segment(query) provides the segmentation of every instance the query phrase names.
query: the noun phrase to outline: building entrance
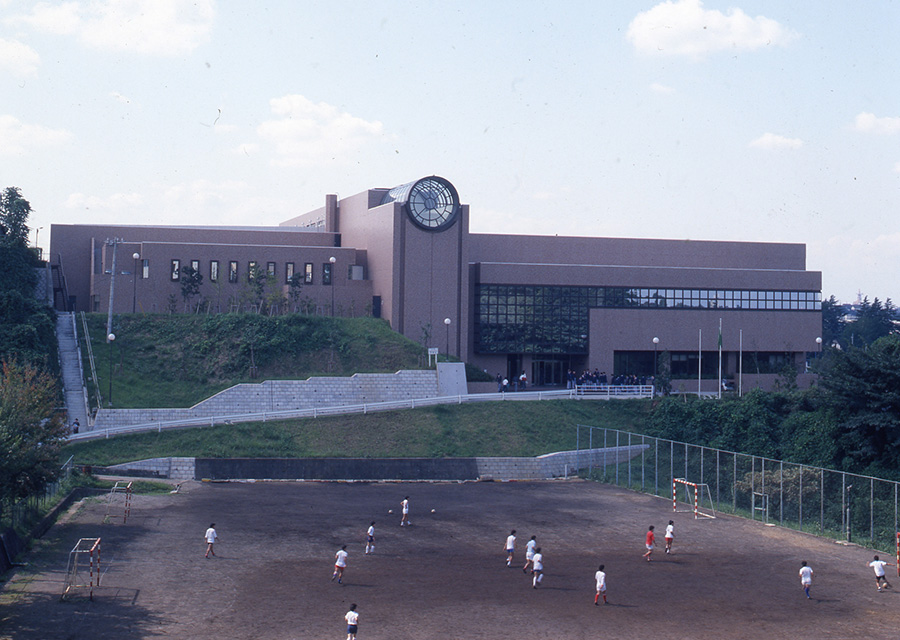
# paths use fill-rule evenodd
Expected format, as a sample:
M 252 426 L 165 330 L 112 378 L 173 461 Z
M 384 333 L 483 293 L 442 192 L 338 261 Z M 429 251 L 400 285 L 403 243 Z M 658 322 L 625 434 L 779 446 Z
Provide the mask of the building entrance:
M 532 361 L 532 368 L 531 379 L 533 383 L 538 386 L 551 386 L 564 385 L 566 380 L 566 373 L 568 369 L 568 358 L 564 359 L 536 359 Z

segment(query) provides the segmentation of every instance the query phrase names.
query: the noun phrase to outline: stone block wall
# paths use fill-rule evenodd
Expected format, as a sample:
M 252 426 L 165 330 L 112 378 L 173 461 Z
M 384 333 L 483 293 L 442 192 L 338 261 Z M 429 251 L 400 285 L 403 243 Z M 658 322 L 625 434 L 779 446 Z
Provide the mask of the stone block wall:
M 225 390 L 189 408 L 129 409 L 101 409 L 96 417 L 94 429 L 222 416 L 320 408 L 439 397 L 438 379 L 436 370 L 402 370 L 393 374 L 356 374 L 350 377 L 315 377 L 304 380 L 270 380 L 255 384 L 240 384 Z M 465 386 L 464 368 L 460 364 L 456 370 L 442 370 L 443 386 L 459 388 L 459 376 Z
M 144 472 L 148 475 L 179 480 L 192 480 L 195 476 L 195 457 L 167 457 L 165 458 L 155 458 L 109 466 L 107 470 L 112 474 L 119 470 L 129 472 Z
M 182 480 L 207 478 L 220 479 L 308 479 L 363 480 L 391 479 L 396 480 L 537 480 L 573 476 L 580 469 L 620 463 L 639 455 L 650 445 L 627 446 L 552 453 L 536 457 L 513 457 L 368 459 L 225 459 L 157 458 L 114 465 L 105 469 L 113 475 L 118 470 L 130 474 L 143 471 L 148 475 Z

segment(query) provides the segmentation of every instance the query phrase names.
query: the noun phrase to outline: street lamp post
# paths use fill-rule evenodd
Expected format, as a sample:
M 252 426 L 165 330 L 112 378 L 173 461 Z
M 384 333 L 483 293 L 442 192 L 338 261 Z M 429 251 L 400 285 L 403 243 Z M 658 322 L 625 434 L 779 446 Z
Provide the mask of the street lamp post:
M 658 350 L 659 338 L 655 336 L 652 340 L 654 347 L 654 360 L 653 383 L 653 391 L 654 397 L 656 392 L 656 380 L 658 373 Z
M 451 322 L 451 319 L 448 317 L 444 319 L 444 323 L 446 328 L 446 353 L 447 359 L 449 362 L 449 357 L 450 353 L 449 348 L 449 334 Z
M 822 346 L 823 340 L 820 336 L 816 338 L 817 348 L 820 355 L 821 355 Z
M 134 261 L 133 280 L 133 306 L 132 313 L 136 313 L 136 285 L 138 274 L 138 260 L 140 259 L 140 255 L 138 252 L 134 252 L 132 256 Z
M 115 334 L 110 333 L 107 335 L 107 339 L 109 346 L 109 351 L 108 355 L 109 365 L 108 399 L 108 406 L 112 406 L 112 386 L 113 364 L 113 349 L 112 345 L 116 338 Z
M 336 262 L 336 258 L 333 256 L 329 258 L 329 262 L 331 266 L 330 276 L 331 296 L 331 316 L 334 317 L 334 283 L 335 277 L 334 270 L 334 266 Z

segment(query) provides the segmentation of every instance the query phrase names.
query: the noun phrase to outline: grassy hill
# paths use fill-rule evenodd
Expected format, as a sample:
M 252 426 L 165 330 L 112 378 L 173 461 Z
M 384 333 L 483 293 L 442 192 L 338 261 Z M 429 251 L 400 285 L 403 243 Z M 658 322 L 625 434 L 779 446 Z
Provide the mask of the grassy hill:
M 470 405 L 451 405 L 373 414 L 221 426 L 140 434 L 66 445 L 63 450 L 63 458 L 73 455 L 79 464 L 107 465 L 154 457 L 177 456 L 215 457 L 419 457 L 528 456 L 575 448 L 575 424 L 583 424 L 641 431 L 651 407 L 649 400 L 605 401 L 595 400 L 555 400 L 535 402 L 495 402 Z
M 191 315 L 177 314 L 144 314 L 115 316 L 113 325 L 114 343 L 106 343 L 106 315 L 90 313 L 87 317 L 101 393 L 105 400 L 108 394 L 111 363 L 114 407 L 121 408 L 161 407 L 188 407 L 234 384 L 269 379 L 303 379 L 315 375 L 345 376 L 360 372 L 373 373 L 422 368 L 425 363 L 423 347 L 391 330 L 386 321 L 370 318 L 328 318 L 300 315 L 269 317 L 250 314 Z M 96 386 L 88 384 L 92 406 L 95 402 Z

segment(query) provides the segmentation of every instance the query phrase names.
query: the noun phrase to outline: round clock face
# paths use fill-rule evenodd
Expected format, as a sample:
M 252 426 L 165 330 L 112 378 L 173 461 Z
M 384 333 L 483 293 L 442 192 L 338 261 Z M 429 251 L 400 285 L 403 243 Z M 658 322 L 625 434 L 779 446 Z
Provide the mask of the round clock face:
M 414 184 L 410 191 L 407 203 L 409 214 L 416 224 L 425 229 L 435 231 L 450 226 L 455 220 L 458 214 L 459 206 L 458 194 L 452 184 L 442 178 L 432 177 L 423 179 Z

